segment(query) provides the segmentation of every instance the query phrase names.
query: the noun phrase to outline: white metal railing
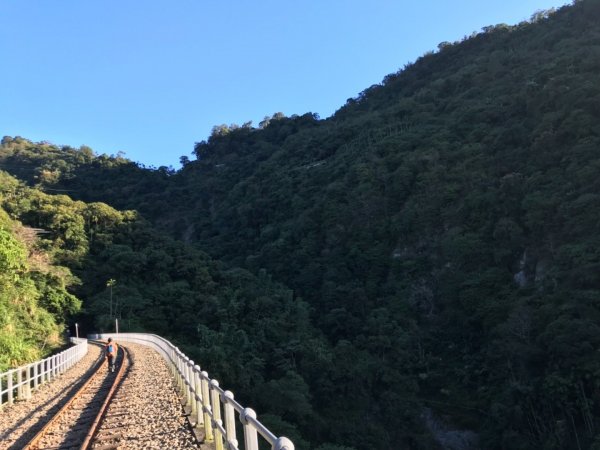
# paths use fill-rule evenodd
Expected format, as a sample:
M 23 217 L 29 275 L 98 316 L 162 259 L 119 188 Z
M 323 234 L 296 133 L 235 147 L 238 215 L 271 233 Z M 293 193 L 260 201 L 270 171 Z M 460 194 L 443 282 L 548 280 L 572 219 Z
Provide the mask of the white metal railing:
M 258 435 L 262 436 L 270 446 L 272 450 L 294 450 L 294 444 L 287 437 L 277 437 L 258 420 L 255 411 L 250 408 L 245 408 L 236 401 L 232 392 L 221 389 L 217 380 L 210 379 L 207 372 L 202 370 L 176 347 L 165 339 L 157 335 L 137 333 L 121 333 L 117 334 L 103 334 L 87 335 L 91 339 L 106 339 L 110 336 L 117 341 L 133 342 L 149 346 L 158 351 L 168 364 L 177 385 L 185 399 L 186 405 L 191 408 L 191 417 L 195 419 L 195 427 L 204 428 L 205 442 L 214 442 L 216 450 L 239 450 L 237 437 L 235 415 L 236 411 L 243 428 L 245 450 L 259 450 Z
M 59 353 L 39 361 L 35 362 L 12 369 L 0 374 L 0 408 L 4 403 L 12 404 L 16 398 L 21 399 L 27 399 L 31 397 L 32 391 L 37 389 L 40 385 L 54 378 L 63 373 L 77 362 L 81 360 L 88 350 L 88 344 L 87 339 L 75 338 L 70 338 L 70 342 L 76 345 Z

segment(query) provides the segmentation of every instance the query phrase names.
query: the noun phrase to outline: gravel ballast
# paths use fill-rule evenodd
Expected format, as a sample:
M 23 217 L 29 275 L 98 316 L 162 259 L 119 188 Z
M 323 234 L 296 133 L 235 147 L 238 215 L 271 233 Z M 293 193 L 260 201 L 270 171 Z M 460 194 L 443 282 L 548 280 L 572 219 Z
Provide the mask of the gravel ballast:
M 146 346 L 129 343 L 124 343 L 130 354 L 131 364 L 106 411 L 105 418 L 96 435 L 101 439 L 91 448 L 146 449 L 201 449 L 191 430 L 170 372 L 165 362 L 157 352 Z M 18 401 L 11 405 L 6 405 L 0 409 L 0 450 L 14 450 L 22 448 L 62 406 L 92 372 L 98 361 L 103 358 L 102 349 L 95 345 L 89 345 L 88 353 L 83 359 L 64 374 L 40 387 L 29 400 Z
M 32 397 L 27 400 L 17 400 L 13 405 L 3 405 L 0 409 L 0 450 L 9 449 L 21 449 L 62 406 L 65 402 L 78 388 L 92 372 L 95 365 L 102 356 L 100 347 L 90 343 L 87 354 L 76 364 L 60 376 L 42 385 L 32 393 Z

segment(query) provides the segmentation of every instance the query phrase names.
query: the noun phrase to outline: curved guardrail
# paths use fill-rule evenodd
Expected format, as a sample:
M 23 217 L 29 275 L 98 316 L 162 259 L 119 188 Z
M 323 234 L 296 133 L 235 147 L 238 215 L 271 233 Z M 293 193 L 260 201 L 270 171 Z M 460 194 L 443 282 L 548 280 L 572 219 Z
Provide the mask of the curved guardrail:
M 244 443 L 245 450 L 259 450 L 258 436 L 260 435 L 270 446 L 272 450 L 294 450 L 294 444 L 287 437 L 277 437 L 258 420 L 255 411 L 250 408 L 245 408 L 236 401 L 232 392 L 222 390 L 217 380 L 209 378 L 208 373 L 204 371 L 177 348 L 167 340 L 157 335 L 137 333 L 120 333 L 118 334 L 103 334 L 87 335 L 91 339 L 106 339 L 111 337 L 117 341 L 133 342 L 152 347 L 165 359 L 186 402 L 191 408 L 191 413 L 196 421 L 196 427 L 204 428 L 205 442 L 214 442 L 216 450 L 239 450 L 236 432 L 236 412 L 243 427 Z
M 87 354 L 88 348 L 88 344 L 87 339 L 77 338 L 70 338 L 70 342 L 76 345 L 61 352 L 39 361 L 31 363 L 12 369 L 0 374 L 0 407 L 6 403 L 12 404 L 16 398 L 21 399 L 27 399 L 31 397 L 32 391 L 36 390 L 40 385 L 60 375 L 79 361 Z

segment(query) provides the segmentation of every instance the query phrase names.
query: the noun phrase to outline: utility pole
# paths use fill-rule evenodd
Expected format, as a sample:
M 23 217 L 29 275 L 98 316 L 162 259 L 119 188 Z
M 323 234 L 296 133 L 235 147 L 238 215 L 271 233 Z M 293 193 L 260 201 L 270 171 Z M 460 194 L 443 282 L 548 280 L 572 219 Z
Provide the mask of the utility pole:
M 106 286 L 109 287 L 110 292 L 110 296 L 109 317 L 112 318 L 112 297 L 113 291 L 112 289 L 115 284 L 116 284 L 116 280 L 111 278 L 107 281 Z

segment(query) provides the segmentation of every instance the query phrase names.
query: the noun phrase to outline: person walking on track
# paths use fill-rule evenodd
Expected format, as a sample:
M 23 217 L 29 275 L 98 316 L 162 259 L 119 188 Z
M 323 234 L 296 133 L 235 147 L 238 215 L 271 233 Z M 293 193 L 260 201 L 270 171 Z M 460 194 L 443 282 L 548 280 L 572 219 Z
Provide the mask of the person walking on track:
M 117 355 L 117 345 L 112 338 L 108 338 L 108 342 L 105 346 L 105 353 L 107 360 L 108 369 L 112 372 L 114 372 L 116 359 Z

